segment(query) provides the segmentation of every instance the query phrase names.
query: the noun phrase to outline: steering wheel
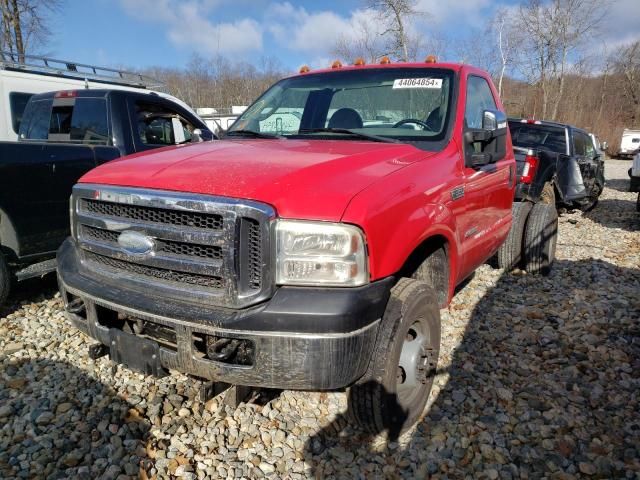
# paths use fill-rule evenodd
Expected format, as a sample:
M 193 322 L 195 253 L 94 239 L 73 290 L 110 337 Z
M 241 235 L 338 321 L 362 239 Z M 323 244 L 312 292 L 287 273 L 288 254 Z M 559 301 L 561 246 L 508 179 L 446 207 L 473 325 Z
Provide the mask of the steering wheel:
M 410 118 L 409 119 L 405 119 L 401 120 L 394 124 L 392 128 L 397 128 L 403 125 L 408 124 L 416 124 L 422 126 L 424 131 L 425 130 L 434 131 L 430 125 L 424 121 L 418 119 L 414 119 Z

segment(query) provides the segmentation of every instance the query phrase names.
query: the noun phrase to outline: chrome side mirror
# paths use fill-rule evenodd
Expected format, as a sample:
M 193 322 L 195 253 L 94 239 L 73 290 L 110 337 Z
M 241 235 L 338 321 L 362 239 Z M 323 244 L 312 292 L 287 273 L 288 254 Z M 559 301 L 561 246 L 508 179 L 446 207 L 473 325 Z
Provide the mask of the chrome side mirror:
M 493 137 L 506 133 L 507 125 L 507 118 L 505 113 L 501 111 L 497 110 L 485 110 L 483 113 L 482 125 L 482 129 L 486 131 L 493 132 Z

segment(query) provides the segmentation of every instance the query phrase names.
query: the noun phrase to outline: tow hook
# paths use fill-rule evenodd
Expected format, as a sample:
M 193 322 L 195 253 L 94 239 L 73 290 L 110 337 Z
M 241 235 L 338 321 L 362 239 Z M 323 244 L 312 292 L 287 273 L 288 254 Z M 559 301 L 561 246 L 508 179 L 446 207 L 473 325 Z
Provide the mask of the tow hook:
M 109 348 L 101 343 L 96 343 L 88 346 L 88 356 L 93 360 L 106 356 L 109 352 Z
M 236 351 L 240 343 L 240 341 L 236 339 L 222 338 L 215 340 L 212 338 L 207 338 L 207 356 L 211 359 L 217 361 L 224 361 L 229 359 Z
M 84 312 L 85 310 L 85 305 L 82 299 L 81 298 L 77 298 L 67 304 L 66 309 L 69 312 L 75 314 L 80 314 Z

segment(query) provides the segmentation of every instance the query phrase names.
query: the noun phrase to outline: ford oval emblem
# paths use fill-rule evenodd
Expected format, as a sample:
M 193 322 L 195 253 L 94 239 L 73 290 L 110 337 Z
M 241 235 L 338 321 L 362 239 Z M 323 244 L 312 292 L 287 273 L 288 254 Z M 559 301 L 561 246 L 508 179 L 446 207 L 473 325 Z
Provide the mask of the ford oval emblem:
M 121 233 L 119 236 L 117 241 L 120 247 L 127 253 L 135 255 L 145 255 L 151 253 L 155 247 L 155 243 L 152 238 L 139 232 L 129 230 Z

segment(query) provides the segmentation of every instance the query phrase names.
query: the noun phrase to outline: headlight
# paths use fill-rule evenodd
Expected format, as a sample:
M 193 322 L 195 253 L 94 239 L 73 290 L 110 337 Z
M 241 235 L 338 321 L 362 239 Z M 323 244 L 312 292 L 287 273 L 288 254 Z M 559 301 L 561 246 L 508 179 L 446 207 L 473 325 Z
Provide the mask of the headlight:
M 359 286 L 368 282 L 368 266 L 364 236 L 360 229 L 354 226 L 343 224 L 286 220 L 278 220 L 276 226 L 276 280 L 277 284 L 336 286 Z

